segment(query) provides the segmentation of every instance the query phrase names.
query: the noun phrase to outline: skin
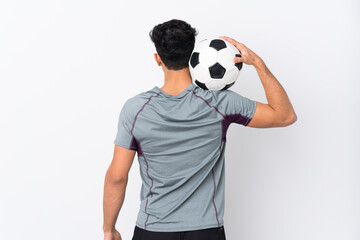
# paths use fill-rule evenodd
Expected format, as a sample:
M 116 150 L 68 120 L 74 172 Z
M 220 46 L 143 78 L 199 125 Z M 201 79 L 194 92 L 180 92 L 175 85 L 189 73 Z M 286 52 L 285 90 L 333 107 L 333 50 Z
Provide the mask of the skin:
M 233 58 L 234 63 L 241 62 L 245 64 L 254 66 L 258 74 L 265 91 L 268 104 L 257 102 L 257 106 L 253 117 L 247 126 L 257 128 L 284 127 L 293 124 L 297 119 L 295 112 L 284 89 L 267 67 L 262 59 L 255 53 L 243 44 L 229 37 L 221 36 L 222 39 L 228 41 L 238 48 L 242 56 Z M 103 225 L 104 237 L 105 240 L 121 240 L 121 234 L 115 228 L 116 221 L 120 210 L 124 201 L 129 172 L 135 156 L 136 151 L 128 149 L 115 145 L 113 157 L 112 161 L 106 173 L 104 186 L 103 205 L 104 221 Z M 154 58 L 158 66 L 161 66 L 165 77 L 165 83 L 160 89 L 169 94 L 176 95 L 182 92 L 192 81 L 191 75 L 188 67 L 177 71 L 167 69 L 161 60 L 160 56 L 154 52 Z
M 279 82 L 266 66 L 264 61 L 255 53 L 242 43 L 239 42 L 229 37 L 224 36 L 220 36 L 221 39 L 228 41 L 234 45 L 241 53 L 241 57 L 236 57 L 232 60 L 236 63 L 242 62 L 248 65 L 254 65 L 265 91 L 268 104 L 257 102 L 257 106 L 253 117 L 247 126 L 255 128 L 264 128 L 283 127 L 288 126 L 297 121 L 297 116 L 294 110 L 285 90 Z

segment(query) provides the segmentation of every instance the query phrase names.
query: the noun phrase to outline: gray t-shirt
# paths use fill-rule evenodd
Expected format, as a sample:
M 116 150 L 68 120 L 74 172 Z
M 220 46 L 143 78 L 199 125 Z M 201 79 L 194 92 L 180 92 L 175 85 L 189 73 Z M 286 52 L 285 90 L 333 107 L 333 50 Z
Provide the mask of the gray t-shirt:
M 218 91 L 205 90 L 192 83 L 179 95 L 169 95 L 156 86 L 151 89 L 128 99 L 125 103 L 120 113 L 118 123 L 118 129 L 114 144 L 129 149 L 137 151 L 142 183 L 140 195 L 140 207 L 136 222 L 137 227 L 147 230 L 167 232 L 195 230 L 223 226 L 225 182 L 225 165 L 224 156 L 226 141 L 226 131 L 231 123 L 237 123 L 247 126 L 254 114 L 256 106 L 256 101 L 247 98 L 229 89 Z

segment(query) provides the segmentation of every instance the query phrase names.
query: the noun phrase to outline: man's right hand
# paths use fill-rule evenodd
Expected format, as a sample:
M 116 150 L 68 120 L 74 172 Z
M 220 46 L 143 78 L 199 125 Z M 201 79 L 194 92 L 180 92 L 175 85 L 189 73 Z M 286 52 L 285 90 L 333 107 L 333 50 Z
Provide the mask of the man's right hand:
M 241 57 L 234 57 L 233 61 L 236 63 L 242 62 L 249 65 L 256 65 L 256 64 L 261 62 L 262 60 L 259 56 L 248 48 L 243 44 L 229 37 L 225 36 L 218 37 L 229 42 L 232 44 L 240 51 Z

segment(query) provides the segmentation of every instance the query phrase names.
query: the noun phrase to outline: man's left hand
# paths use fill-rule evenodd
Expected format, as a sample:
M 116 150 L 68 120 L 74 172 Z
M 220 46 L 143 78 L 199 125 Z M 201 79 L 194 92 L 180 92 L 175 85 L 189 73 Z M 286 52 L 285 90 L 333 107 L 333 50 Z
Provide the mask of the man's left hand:
M 115 229 L 114 231 L 108 232 L 104 232 L 104 240 L 122 240 L 120 233 Z

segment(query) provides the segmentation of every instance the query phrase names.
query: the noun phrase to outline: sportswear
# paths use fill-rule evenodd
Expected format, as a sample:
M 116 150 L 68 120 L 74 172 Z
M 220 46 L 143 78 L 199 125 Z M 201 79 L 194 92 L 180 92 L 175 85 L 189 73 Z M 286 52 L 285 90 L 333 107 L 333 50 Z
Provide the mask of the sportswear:
M 145 230 L 135 225 L 134 229 L 133 234 L 132 240 L 197 240 L 201 239 L 212 240 L 226 240 L 225 230 L 224 226 L 196 230 L 184 231 L 165 232 L 153 231 Z
M 120 112 L 118 123 L 118 128 L 114 144 L 137 152 L 142 184 L 140 194 L 140 208 L 137 215 L 136 226 L 145 230 L 156 231 L 184 231 L 202 229 L 223 226 L 225 182 L 225 161 L 224 157 L 226 142 L 226 133 L 231 122 L 247 126 L 254 114 L 256 107 L 256 101 L 247 98 L 229 89 L 216 91 L 205 90 L 192 83 L 187 88 L 177 95 L 171 95 L 161 90 L 158 86 L 129 98 L 124 104 Z

